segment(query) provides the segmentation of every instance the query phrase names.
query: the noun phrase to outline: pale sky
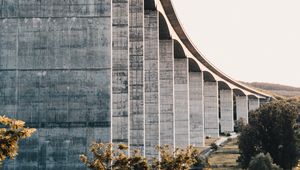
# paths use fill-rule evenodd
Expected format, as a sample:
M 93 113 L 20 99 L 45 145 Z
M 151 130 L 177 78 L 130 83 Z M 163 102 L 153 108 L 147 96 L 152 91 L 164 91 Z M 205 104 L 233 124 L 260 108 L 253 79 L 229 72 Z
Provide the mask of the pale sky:
M 206 58 L 223 72 L 236 80 L 251 82 L 265 82 L 282 84 L 300 87 L 300 0 L 204 0 L 172 0 L 179 18 L 186 32 L 198 49 L 204 54 Z

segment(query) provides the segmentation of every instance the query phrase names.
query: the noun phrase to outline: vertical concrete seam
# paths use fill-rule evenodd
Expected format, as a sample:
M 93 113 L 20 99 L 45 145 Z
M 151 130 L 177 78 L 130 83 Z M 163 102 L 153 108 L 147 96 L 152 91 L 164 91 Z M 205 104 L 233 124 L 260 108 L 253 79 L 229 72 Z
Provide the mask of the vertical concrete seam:
M 131 114 L 130 97 L 131 92 L 130 87 L 130 53 L 130 18 L 131 20 L 130 13 L 130 0 L 128 0 L 127 5 L 127 37 L 128 35 L 127 42 L 128 42 L 127 47 L 128 52 L 127 53 L 127 87 L 127 99 L 128 97 L 127 106 L 128 123 L 127 127 L 128 127 L 127 131 L 128 141 L 128 153 L 129 157 L 131 154 L 130 150 L 131 138 L 131 133 L 130 129 L 131 125 Z

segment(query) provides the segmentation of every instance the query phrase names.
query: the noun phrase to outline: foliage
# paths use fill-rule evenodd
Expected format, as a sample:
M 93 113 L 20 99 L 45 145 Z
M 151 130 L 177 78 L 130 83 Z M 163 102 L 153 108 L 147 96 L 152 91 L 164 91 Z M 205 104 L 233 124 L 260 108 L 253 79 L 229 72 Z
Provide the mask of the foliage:
M 250 162 L 249 167 L 248 169 L 251 170 L 280 170 L 280 168 L 275 164 L 273 164 L 273 161 L 269 153 L 266 154 L 266 155 L 263 153 L 259 153 L 261 154 L 257 154 L 255 157 L 254 156 Z
M 290 169 L 295 166 L 297 162 L 296 141 L 294 127 L 296 122 L 297 114 L 297 110 L 296 106 L 289 103 L 285 101 L 273 101 L 273 102 L 266 104 L 262 107 L 251 114 L 249 118 L 249 123 L 243 130 L 239 138 L 239 147 L 241 154 L 238 160 L 241 164 L 243 168 L 247 167 L 252 157 L 261 152 L 266 153 L 270 153 L 275 163 L 279 165 L 285 169 Z
M 117 170 L 121 170 L 140 169 L 145 170 L 149 169 L 148 163 L 146 159 L 141 156 L 140 151 L 136 150 L 134 152 L 132 156 L 130 157 L 127 156 L 126 152 L 129 148 L 125 145 L 121 144 L 118 147 L 118 149 L 114 149 L 112 144 L 94 143 L 93 142 L 90 146 L 90 151 L 91 151 L 93 155 L 93 159 L 91 160 L 90 161 L 86 155 L 80 155 L 80 159 L 89 169 L 96 170 L 108 170 L 112 169 Z
M 0 116 L 0 122 L 1 126 L 0 131 L 0 165 L 7 157 L 13 160 L 16 156 L 19 148 L 18 143 L 20 139 L 24 139 L 30 137 L 36 130 L 37 129 L 29 128 L 25 128 L 25 122 L 21 121 L 22 120 L 11 119 L 7 117 L 3 116 Z
M 156 160 L 154 162 L 152 167 L 153 169 L 170 170 L 189 170 L 191 166 L 195 164 L 195 163 L 199 163 L 200 165 L 200 159 L 197 160 L 198 155 L 199 157 L 200 152 L 195 148 L 189 145 L 186 149 L 182 149 L 176 148 L 175 151 L 171 151 L 173 150 L 169 145 L 165 145 L 161 147 L 159 147 L 159 148 L 161 159 L 160 161 Z
M 94 143 L 90 146 L 90 150 L 94 156 L 90 161 L 87 155 L 80 155 L 80 159 L 89 169 L 96 170 L 106 170 L 110 169 L 117 170 L 148 170 L 152 169 L 155 170 L 159 169 L 164 170 L 188 170 L 192 165 L 201 166 L 206 165 L 205 159 L 199 157 L 200 153 L 195 147 L 189 146 L 185 149 L 180 149 L 178 148 L 174 150 L 168 145 L 156 148 L 159 150 L 161 159 L 159 160 L 155 158 L 151 159 L 152 164 L 150 165 L 147 160 L 147 159 L 142 156 L 139 150 L 135 150 L 133 154 L 129 157 L 126 153 L 128 149 L 127 145 L 121 144 L 116 150 L 112 144 Z
M 243 128 L 244 128 L 246 123 L 245 124 L 245 119 L 243 118 L 239 118 L 239 119 L 235 121 L 235 132 L 242 132 Z
M 219 147 L 218 146 L 216 143 L 211 143 L 210 147 L 211 145 L 211 149 L 216 150 L 218 150 Z

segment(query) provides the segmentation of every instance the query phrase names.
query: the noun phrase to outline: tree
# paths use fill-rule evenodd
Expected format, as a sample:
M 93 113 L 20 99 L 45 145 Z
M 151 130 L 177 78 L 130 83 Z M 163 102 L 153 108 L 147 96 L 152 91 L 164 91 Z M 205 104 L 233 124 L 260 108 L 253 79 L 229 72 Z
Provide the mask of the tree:
M 25 122 L 20 120 L 12 119 L 9 118 L 4 116 L 0 116 L 0 123 L 2 126 L 2 128 L 0 128 L 0 166 L 7 157 L 13 160 L 16 156 L 19 148 L 18 143 L 20 139 L 24 139 L 30 137 L 36 130 L 37 129 L 29 128 L 25 128 Z
M 270 154 L 276 164 L 285 169 L 290 169 L 297 164 L 297 160 L 296 141 L 294 127 L 296 122 L 297 114 L 297 110 L 296 106 L 285 101 L 274 101 L 263 106 L 259 109 L 252 113 L 249 118 L 249 123 L 243 130 L 239 138 L 239 147 L 241 155 L 238 160 L 244 168 L 248 166 L 250 161 L 252 157 L 261 152 Z
M 96 143 L 92 143 L 90 146 L 90 151 L 92 152 L 93 156 L 92 160 L 88 160 L 88 156 L 84 155 L 80 155 L 80 159 L 89 169 L 96 170 L 129 170 L 133 169 L 148 170 L 149 166 L 147 161 L 143 156 L 142 158 L 140 151 L 136 149 L 131 157 L 127 156 L 126 152 L 128 149 L 127 145 L 120 144 L 116 150 L 110 142 L 110 144 Z
M 269 153 L 265 154 L 261 153 L 257 155 L 253 158 L 252 159 L 249 165 L 249 170 L 280 170 L 280 168 L 275 164 L 273 164 L 273 161 Z
M 139 150 L 135 150 L 133 154 L 129 157 L 126 153 L 129 148 L 125 145 L 121 144 L 115 149 L 112 144 L 94 143 L 90 146 L 90 150 L 94 158 L 90 159 L 85 155 L 80 155 L 80 159 L 89 169 L 96 170 L 106 170 L 110 169 L 117 170 L 151 170 L 149 169 L 158 170 L 189 170 L 193 165 L 198 166 L 204 166 L 208 161 L 200 157 L 199 158 L 200 152 L 195 147 L 189 146 L 185 149 L 180 149 L 178 148 L 174 150 L 168 145 L 162 146 L 157 148 L 160 153 L 160 160 L 153 158 L 147 158 L 152 162 L 151 166 L 148 162 L 147 159 L 142 156 Z

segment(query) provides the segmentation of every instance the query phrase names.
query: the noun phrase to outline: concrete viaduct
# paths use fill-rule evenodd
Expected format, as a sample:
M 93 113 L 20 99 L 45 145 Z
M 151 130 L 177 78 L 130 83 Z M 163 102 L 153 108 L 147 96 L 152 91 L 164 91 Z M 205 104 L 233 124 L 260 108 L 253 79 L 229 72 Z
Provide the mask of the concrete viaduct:
M 139 148 L 145 156 L 158 157 L 154 146 L 168 144 L 177 147 L 184 147 L 189 144 L 199 147 L 204 146 L 204 136 L 219 137 L 220 132 L 234 132 L 234 121 L 241 118 L 248 122 L 248 112 L 259 108 L 261 104 L 269 101 L 271 97 L 248 87 L 230 78 L 215 67 L 197 50 L 188 37 L 176 16 L 171 0 L 6 0 L 0 0 L 0 104 L 1 114 L 24 120 L 28 126 L 37 128 L 37 133 L 30 139 L 22 143 L 20 153 L 16 160 L 5 162 L 4 169 L 85 169 L 78 159 L 78 154 L 85 153 L 91 141 L 122 143 L 128 144 L 131 150 Z

